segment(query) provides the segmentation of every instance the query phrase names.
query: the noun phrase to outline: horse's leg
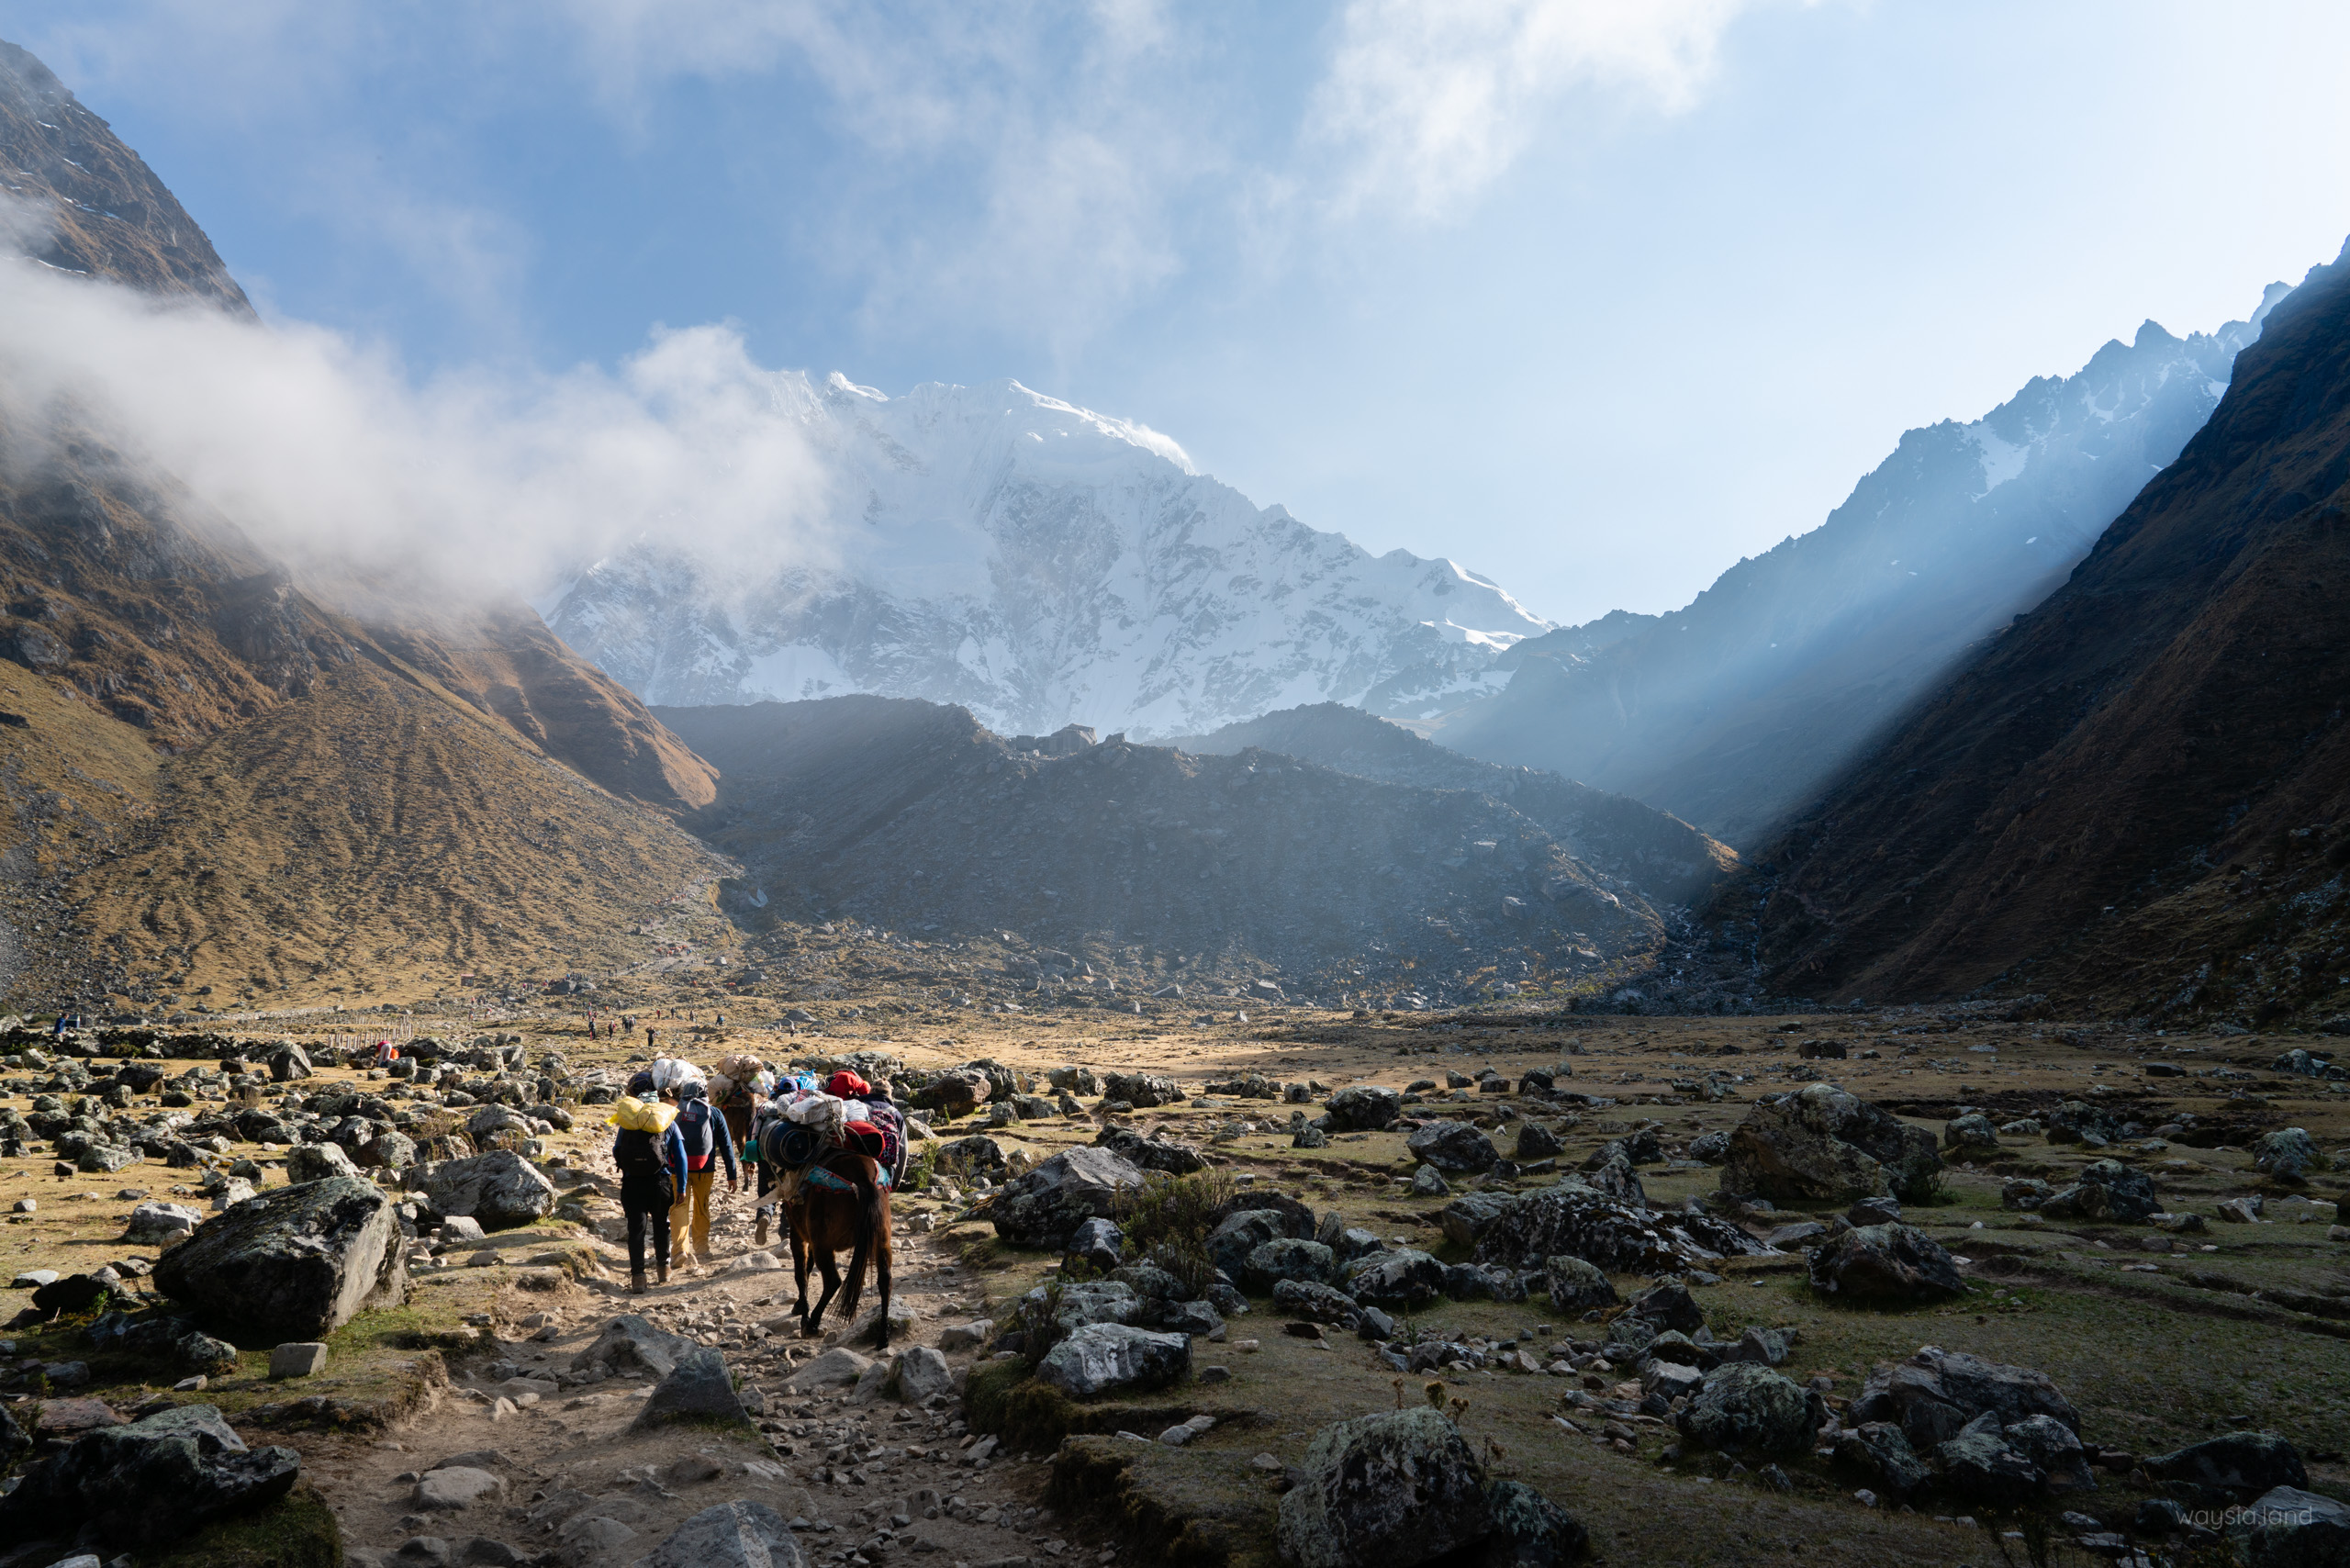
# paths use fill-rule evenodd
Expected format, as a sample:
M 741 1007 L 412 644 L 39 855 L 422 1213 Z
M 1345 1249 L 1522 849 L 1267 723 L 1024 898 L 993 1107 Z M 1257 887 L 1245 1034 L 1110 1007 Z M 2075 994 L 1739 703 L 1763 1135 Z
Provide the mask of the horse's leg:
M 810 1263 L 805 1209 L 802 1205 L 794 1204 L 780 1211 L 789 1232 L 795 1279 L 796 1295 L 793 1309 L 801 1318 L 804 1331 L 809 1309 L 808 1281 Z
M 820 1334 L 822 1316 L 842 1285 L 830 1245 L 831 1238 L 828 1235 L 820 1238 L 811 1238 L 816 1262 L 824 1282 L 824 1290 L 812 1311 L 806 1317 L 802 1332 L 804 1337 L 813 1338 Z
M 873 1228 L 873 1258 L 878 1289 L 880 1308 L 878 1348 L 887 1350 L 890 1341 L 890 1316 L 891 1283 L 891 1231 L 888 1189 L 879 1189 L 877 1193 L 878 1222 Z

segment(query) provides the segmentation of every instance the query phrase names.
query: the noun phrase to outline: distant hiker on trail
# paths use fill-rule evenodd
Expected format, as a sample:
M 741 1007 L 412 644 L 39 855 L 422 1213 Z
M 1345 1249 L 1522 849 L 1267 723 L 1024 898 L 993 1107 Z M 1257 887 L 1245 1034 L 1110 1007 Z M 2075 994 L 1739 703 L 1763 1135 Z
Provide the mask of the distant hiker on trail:
M 672 1215 L 674 1195 L 686 1190 L 688 1166 L 685 1144 L 677 1128 L 674 1095 L 664 1090 L 655 1100 L 651 1072 L 634 1073 L 610 1119 L 617 1127 L 611 1155 L 621 1174 L 621 1193 L 631 1264 L 631 1292 L 642 1294 L 646 1287 L 644 1247 L 647 1226 L 651 1227 L 655 1264 L 660 1284 L 668 1282 L 673 1246 Z
M 699 1080 L 684 1082 L 677 1091 L 681 1104 L 677 1127 L 685 1143 L 688 1174 L 686 1187 L 680 1192 L 670 1217 L 671 1233 L 679 1238 L 681 1252 L 689 1223 L 692 1252 L 704 1267 L 711 1261 L 710 1199 L 715 1174 L 714 1162 L 722 1159 L 728 1176 L 730 1192 L 740 1192 L 741 1181 L 732 1139 L 722 1114 L 708 1102 L 704 1085 Z
M 374 1055 L 375 1065 L 384 1068 L 398 1058 L 398 1048 L 388 1039 L 376 1041 Z

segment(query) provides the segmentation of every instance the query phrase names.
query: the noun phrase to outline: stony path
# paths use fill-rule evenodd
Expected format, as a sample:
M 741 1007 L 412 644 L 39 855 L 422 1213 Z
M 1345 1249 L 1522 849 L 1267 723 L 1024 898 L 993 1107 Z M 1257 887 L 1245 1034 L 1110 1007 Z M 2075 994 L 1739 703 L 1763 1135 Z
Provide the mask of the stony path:
M 793 1391 L 785 1381 L 825 1345 L 798 1337 L 789 1268 L 767 1269 L 753 1248 L 750 1198 L 723 1195 L 712 1231 L 714 1268 L 683 1271 L 638 1298 L 608 1281 L 573 1290 L 516 1329 L 531 1332 L 472 1361 L 435 1407 L 390 1435 L 305 1444 L 309 1471 L 340 1516 L 352 1568 L 421 1568 L 540 1561 L 595 1568 L 633 1562 L 696 1511 L 738 1498 L 761 1502 L 793 1521 L 812 1562 L 860 1566 L 907 1554 L 974 1568 L 1116 1560 L 1107 1543 L 1066 1528 L 1044 1504 L 1048 1456 L 995 1454 L 992 1439 L 970 1438 L 952 1395 L 925 1411 L 880 1397 L 860 1405 L 847 1387 Z M 630 1425 L 655 1380 L 647 1374 L 574 1372 L 571 1362 L 616 1314 L 638 1313 L 659 1327 L 722 1349 L 770 1444 L 767 1452 L 682 1427 L 636 1431 Z M 898 1236 L 895 1305 L 913 1319 L 896 1345 L 937 1344 L 942 1327 L 984 1316 L 984 1293 L 924 1238 Z M 626 1280 L 623 1249 L 603 1245 L 615 1281 Z M 455 1470 L 484 1470 L 495 1482 L 446 1483 Z M 965 1349 L 949 1356 L 960 1372 L 979 1352 Z

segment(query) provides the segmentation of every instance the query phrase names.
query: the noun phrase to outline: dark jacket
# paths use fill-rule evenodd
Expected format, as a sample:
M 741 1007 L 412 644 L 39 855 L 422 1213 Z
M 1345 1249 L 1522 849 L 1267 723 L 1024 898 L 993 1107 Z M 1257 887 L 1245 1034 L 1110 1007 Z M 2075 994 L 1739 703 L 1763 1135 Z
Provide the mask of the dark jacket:
M 686 1145 L 675 1122 L 666 1133 L 657 1136 L 649 1132 L 621 1128 L 615 1136 L 611 1156 L 623 1173 L 655 1171 L 666 1165 L 671 1179 L 673 1193 L 684 1192 L 688 1167 Z

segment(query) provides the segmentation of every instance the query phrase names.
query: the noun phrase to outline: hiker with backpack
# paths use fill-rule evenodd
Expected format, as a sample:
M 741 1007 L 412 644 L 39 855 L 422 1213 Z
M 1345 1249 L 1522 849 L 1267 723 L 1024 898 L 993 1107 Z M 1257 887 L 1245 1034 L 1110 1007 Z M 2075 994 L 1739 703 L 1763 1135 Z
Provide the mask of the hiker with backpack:
M 677 1194 L 686 1192 L 689 1168 L 687 1146 L 677 1126 L 677 1111 L 673 1092 L 655 1092 L 650 1072 L 635 1073 L 609 1120 L 618 1127 L 610 1153 L 619 1170 L 631 1265 L 631 1294 L 643 1294 L 646 1288 L 645 1238 L 650 1227 L 658 1283 L 668 1283 L 673 1243 L 672 1214 Z
M 670 1230 L 680 1238 L 680 1251 L 690 1226 L 691 1251 L 704 1267 L 711 1261 L 710 1201 L 718 1161 L 723 1160 L 731 1192 L 740 1192 L 741 1182 L 732 1137 L 723 1116 L 708 1100 L 705 1083 L 699 1077 L 683 1081 L 676 1091 L 681 1103 L 676 1126 L 686 1149 L 688 1173 L 670 1216 Z

